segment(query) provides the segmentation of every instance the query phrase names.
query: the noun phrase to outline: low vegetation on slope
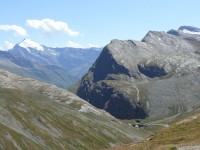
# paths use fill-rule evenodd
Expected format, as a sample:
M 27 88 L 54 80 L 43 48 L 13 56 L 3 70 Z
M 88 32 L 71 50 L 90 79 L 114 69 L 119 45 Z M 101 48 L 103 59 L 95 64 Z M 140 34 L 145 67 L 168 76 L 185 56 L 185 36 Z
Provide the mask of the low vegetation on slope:
M 145 140 L 137 144 L 127 145 L 120 147 L 113 148 L 112 150 L 150 150 L 148 149 L 155 150 L 177 150 L 181 148 L 179 147 L 183 147 L 192 146 L 200 148 L 200 137 L 199 139 L 200 133 L 200 111 L 196 112 L 191 115 L 181 119 L 176 120 L 176 124 L 175 122 L 171 127 L 163 129 L 159 132 Z
M 125 125 L 105 112 L 97 109 L 75 95 L 65 90 L 43 83 L 30 79 L 25 79 L 10 73 L 1 71 L 0 74 L 0 149 L 49 149 L 64 149 L 99 149 L 127 143 L 140 141 L 147 133 L 141 133 L 136 129 L 131 126 Z

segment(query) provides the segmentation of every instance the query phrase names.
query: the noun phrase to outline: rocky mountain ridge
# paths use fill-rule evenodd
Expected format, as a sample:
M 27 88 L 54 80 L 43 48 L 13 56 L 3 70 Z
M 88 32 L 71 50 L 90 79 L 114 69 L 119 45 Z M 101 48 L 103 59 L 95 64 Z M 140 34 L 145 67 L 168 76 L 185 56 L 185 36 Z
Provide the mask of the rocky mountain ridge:
M 189 40 L 185 36 L 162 32 L 150 31 L 141 41 L 127 40 L 128 41 L 113 40 L 105 47 L 96 61 L 85 76 L 84 76 L 76 94 L 98 108 L 104 109 L 116 117 L 122 119 L 142 118 L 151 117 L 155 118 L 163 116 L 171 116 L 186 111 L 190 111 L 200 104 L 199 86 L 200 56 L 197 54 L 200 48 L 198 39 L 192 34 L 185 33 L 183 34 L 193 38 Z

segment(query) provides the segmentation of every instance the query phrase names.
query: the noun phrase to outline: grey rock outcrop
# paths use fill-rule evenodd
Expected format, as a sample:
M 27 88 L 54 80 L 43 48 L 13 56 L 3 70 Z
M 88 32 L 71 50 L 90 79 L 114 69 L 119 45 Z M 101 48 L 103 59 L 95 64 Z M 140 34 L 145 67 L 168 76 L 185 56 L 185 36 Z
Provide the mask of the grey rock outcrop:
M 173 115 L 179 113 L 192 110 L 200 104 L 199 84 L 200 64 L 200 58 L 197 52 L 200 47 L 197 40 L 194 39 L 189 41 L 181 36 L 174 35 L 163 32 L 150 31 L 141 41 L 137 41 L 129 40 L 125 41 L 117 40 L 112 40 L 103 50 L 99 57 L 82 80 L 77 92 L 77 95 L 99 108 L 104 109 L 114 116 L 121 119 L 143 118 L 148 117 L 156 117 Z M 188 37 L 191 35 L 185 32 Z

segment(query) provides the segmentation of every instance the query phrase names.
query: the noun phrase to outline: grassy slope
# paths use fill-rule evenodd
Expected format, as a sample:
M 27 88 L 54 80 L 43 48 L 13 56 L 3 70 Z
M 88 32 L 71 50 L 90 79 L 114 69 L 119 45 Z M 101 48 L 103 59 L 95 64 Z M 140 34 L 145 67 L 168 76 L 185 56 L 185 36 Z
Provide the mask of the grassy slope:
M 150 150 L 148 149 L 157 150 L 170 150 L 175 149 L 182 146 L 193 145 L 199 145 L 200 143 L 200 137 L 199 139 L 200 133 L 200 111 L 197 111 L 197 112 L 189 114 L 189 115 L 183 117 L 183 116 L 173 121 L 173 125 L 168 128 L 163 129 L 150 137 L 147 139 L 137 144 L 127 145 L 120 147 L 113 148 L 112 150 L 145 150 L 143 149 Z
M 12 64 L 13 63 L 8 62 L 7 64 L 0 64 L 0 68 L 3 69 L 7 70 L 13 73 L 23 77 L 30 78 L 41 81 L 51 84 L 53 84 L 59 87 L 67 89 L 65 88 L 67 88 L 78 81 L 78 78 L 76 77 L 70 76 L 66 71 L 61 68 L 53 66 L 43 66 L 41 65 L 36 68 L 22 68 Z
M 78 82 L 70 86 L 67 90 L 75 94 L 77 93 L 78 88 L 80 85 L 81 81 L 78 81 Z
M 79 106 L 73 103 L 71 104 L 65 104 L 57 102 L 50 100 L 44 95 L 33 89 L 31 92 L 25 91 L 27 92 L 14 89 L 5 89 L 0 88 L 0 112 L 1 110 L 0 119 L 0 148 L 11 149 L 18 149 L 19 146 L 22 149 L 27 149 L 31 147 L 33 149 L 99 149 L 112 146 L 118 144 L 122 144 L 126 143 L 135 142 L 141 137 L 143 136 L 139 131 L 135 130 L 130 126 L 123 125 L 115 119 L 110 118 L 96 115 L 92 113 L 83 113 L 78 112 Z

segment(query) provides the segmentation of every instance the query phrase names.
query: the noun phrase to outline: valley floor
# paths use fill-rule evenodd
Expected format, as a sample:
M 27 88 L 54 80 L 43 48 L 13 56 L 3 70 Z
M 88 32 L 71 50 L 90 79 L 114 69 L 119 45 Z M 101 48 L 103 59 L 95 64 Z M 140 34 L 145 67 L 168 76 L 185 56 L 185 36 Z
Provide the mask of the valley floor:
M 122 145 L 124 146 L 115 147 L 108 150 L 200 150 L 200 110 L 198 110 L 198 111 L 188 115 L 177 118 L 171 122 L 172 124 L 170 127 L 161 129 L 162 130 L 158 132 L 144 140 L 136 144 Z

